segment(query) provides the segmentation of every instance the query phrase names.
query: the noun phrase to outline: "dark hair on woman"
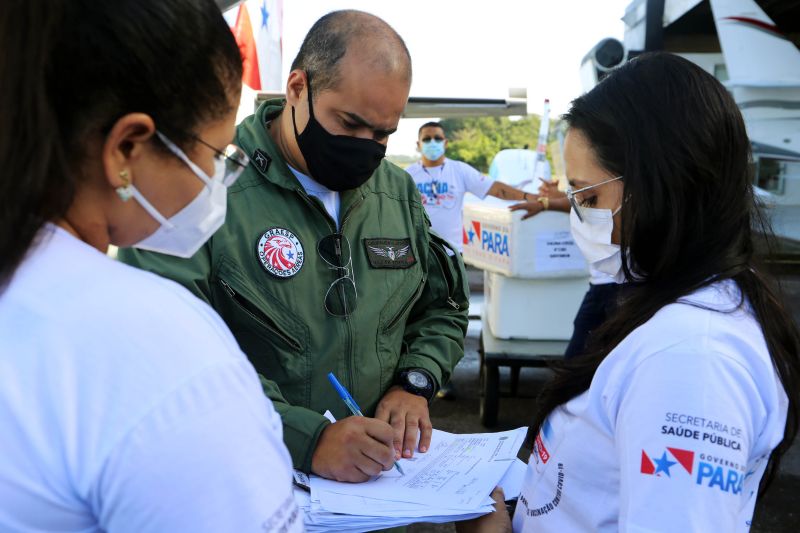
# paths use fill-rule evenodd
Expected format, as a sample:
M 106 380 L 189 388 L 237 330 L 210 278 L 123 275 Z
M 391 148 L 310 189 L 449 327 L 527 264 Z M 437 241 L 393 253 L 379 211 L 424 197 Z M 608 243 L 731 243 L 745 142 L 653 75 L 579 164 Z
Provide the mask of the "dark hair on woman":
M 529 436 L 535 435 L 550 412 L 588 389 L 600 363 L 626 336 L 653 317 L 659 309 L 719 280 L 733 280 L 749 303 L 762 330 L 777 374 L 790 400 L 784 439 L 774 452 L 761 486 L 764 490 L 775 473 L 779 459 L 797 434 L 800 387 L 800 336 L 774 285 L 761 271 L 754 256 L 753 227 L 760 224 L 762 232 L 769 233 L 755 203 L 750 166 L 750 144 L 739 108 L 724 87 L 712 76 L 690 62 L 673 54 L 645 54 L 617 69 L 592 90 L 574 101 L 564 119 L 588 141 L 600 166 L 614 175 L 624 176 L 620 242 L 623 268 L 630 283 L 616 312 L 590 336 L 587 355 L 557 366 L 554 378 L 543 388 Z
M 149 114 L 159 129 L 184 148 L 191 143 L 193 129 L 201 122 L 223 116 L 235 106 L 242 70 L 240 51 L 219 9 L 212 0 L 5 0 L 0 13 L 0 184 L 0 289 L 7 284 L 43 223 L 63 216 L 73 199 L 86 153 L 86 139 L 107 133 L 116 120 L 131 111 Z

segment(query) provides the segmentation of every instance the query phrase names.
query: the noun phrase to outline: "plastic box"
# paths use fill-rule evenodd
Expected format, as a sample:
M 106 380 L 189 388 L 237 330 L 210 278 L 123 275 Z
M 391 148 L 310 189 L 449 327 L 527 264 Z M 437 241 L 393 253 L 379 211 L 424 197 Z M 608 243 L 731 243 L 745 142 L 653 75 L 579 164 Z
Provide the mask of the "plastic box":
M 493 336 L 502 339 L 549 340 L 570 340 L 573 330 L 573 321 L 582 300 L 589 287 L 589 277 L 575 278 L 529 279 L 512 278 L 492 272 L 484 272 L 484 317 Z
M 479 268 L 511 277 L 533 279 L 570 278 L 582 278 L 588 276 L 587 264 L 574 242 L 570 232 L 569 214 L 559 212 L 542 212 L 527 220 L 522 221 L 523 211 L 511 211 L 507 208 L 515 203 L 496 200 L 464 204 L 462 224 L 463 256 L 466 263 Z

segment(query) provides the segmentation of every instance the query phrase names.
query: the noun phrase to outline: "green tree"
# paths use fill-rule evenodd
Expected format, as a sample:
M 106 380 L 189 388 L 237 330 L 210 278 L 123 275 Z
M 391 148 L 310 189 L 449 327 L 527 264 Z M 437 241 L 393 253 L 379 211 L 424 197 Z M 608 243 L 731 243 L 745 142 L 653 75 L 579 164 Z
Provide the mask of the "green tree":
M 523 148 L 526 144 L 531 149 L 536 149 L 539 127 L 541 118 L 537 115 L 529 115 L 518 120 L 513 121 L 506 117 L 478 117 L 445 119 L 441 121 L 448 140 L 448 157 L 468 163 L 484 173 L 488 172 L 489 166 L 495 154 L 501 150 L 511 148 Z

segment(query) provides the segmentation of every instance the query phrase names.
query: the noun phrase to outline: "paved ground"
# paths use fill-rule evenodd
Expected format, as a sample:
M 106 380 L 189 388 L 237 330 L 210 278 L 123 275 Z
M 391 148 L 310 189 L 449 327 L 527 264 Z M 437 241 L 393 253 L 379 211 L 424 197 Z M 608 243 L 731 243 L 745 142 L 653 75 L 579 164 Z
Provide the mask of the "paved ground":
M 454 381 L 458 394 L 456 401 L 436 401 L 431 409 L 434 426 L 450 432 L 463 433 L 488 431 L 479 422 L 478 341 L 481 325 L 479 320 L 473 320 L 470 324 L 466 344 L 465 357 L 455 370 Z M 784 459 L 779 476 L 767 495 L 758 505 L 752 531 L 756 533 L 797 533 L 800 529 L 800 441 L 797 441 Z M 534 408 L 536 392 L 547 377 L 546 371 L 535 369 L 522 369 L 518 396 L 501 398 L 497 431 L 527 425 Z M 788 292 L 796 320 L 800 323 L 800 276 L 786 280 L 785 288 Z M 455 530 L 451 524 L 443 525 L 417 524 L 408 528 L 410 533 L 433 532 L 450 532 Z M 509 373 L 501 373 L 501 390 L 508 391 Z M 481 289 L 477 275 L 473 272 L 473 289 Z

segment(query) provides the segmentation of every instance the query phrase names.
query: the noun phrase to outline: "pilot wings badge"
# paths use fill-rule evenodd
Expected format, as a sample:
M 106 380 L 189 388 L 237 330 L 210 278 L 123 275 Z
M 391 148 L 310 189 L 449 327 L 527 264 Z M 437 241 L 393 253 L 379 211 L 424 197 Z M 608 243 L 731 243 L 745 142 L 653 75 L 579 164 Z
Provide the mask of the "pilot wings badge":
M 402 269 L 411 267 L 416 263 L 410 239 L 392 239 L 376 238 L 374 239 L 365 239 L 364 242 L 370 264 L 373 268 L 398 268 Z
M 394 247 L 390 246 L 384 247 L 386 248 L 369 246 L 370 250 L 377 255 L 384 257 L 388 257 L 392 261 L 396 260 L 407 255 L 410 249 L 410 245 L 407 245 L 395 251 Z

